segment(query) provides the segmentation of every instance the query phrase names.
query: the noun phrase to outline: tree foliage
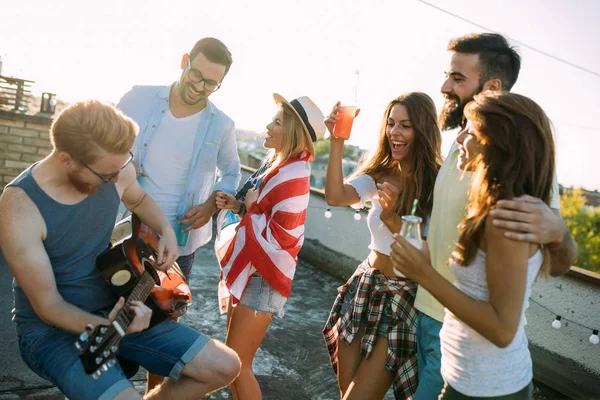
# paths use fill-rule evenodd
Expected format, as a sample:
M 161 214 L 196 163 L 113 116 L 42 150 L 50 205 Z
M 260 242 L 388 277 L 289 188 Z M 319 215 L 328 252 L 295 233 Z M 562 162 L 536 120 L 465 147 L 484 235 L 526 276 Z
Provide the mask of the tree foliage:
M 315 155 L 317 157 L 323 156 L 329 154 L 330 145 L 330 141 L 326 139 L 322 139 L 324 140 L 319 140 L 314 143 Z
M 351 160 L 358 161 L 363 151 L 358 147 L 347 143 L 344 145 L 343 158 Z M 328 156 L 330 148 L 330 143 L 329 139 L 322 139 L 314 143 L 315 153 L 315 157 Z
M 578 251 L 578 256 L 575 262 L 575 266 L 600 273 L 600 207 L 585 207 L 586 200 L 579 188 L 573 190 L 566 190 L 561 197 L 561 213 L 577 245 Z

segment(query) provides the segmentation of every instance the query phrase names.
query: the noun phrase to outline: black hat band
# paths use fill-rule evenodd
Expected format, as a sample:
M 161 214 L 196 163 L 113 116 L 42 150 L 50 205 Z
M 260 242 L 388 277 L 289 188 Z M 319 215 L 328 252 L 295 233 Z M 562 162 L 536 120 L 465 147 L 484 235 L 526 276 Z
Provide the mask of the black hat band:
M 304 124 L 308 131 L 313 142 L 317 140 L 315 132 L 312 126 L 309 121 L 306 113 L 304 109 L 300 103 L 297 99 L 293 99 L 290 103 L 292 106 L 296 111 L 301 118 Z

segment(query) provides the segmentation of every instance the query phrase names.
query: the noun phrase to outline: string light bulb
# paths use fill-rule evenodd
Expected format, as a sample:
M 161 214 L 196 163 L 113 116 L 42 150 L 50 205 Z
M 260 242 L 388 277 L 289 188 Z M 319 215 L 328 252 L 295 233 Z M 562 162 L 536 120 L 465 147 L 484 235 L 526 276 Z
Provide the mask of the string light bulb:
M 324 216 L 326 219 L 330 219 L 332 217 L 332 213 L 330 209 L 328 208 L 327 208 L 324 214 Z
M 561 321 L 562 317 L 559 315 L 558 314 L 552 323 L 552 327 L 555 329 L 560 329 L 562 325 Z
M 354 215 L 354 219 L 357 221 L 360 221 L 362 217 L 359 211 L 357 210 L 356 210 Z
M 596 345 L 600 343 L 599 331 L 594 329 L 592 335 L 590 335 L 589 340 L 592 344 Z

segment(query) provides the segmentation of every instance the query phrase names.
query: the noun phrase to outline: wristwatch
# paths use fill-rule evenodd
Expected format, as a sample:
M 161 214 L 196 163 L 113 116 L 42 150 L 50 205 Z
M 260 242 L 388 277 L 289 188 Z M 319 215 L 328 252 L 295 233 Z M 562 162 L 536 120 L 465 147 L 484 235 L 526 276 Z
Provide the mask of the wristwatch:
M 243 216 L 246 212 L 246 207 L 244 203 L 245 202 L 239 202 L 241 203 L 237 212 L 235 213 L 238 214 L 239 216 Z

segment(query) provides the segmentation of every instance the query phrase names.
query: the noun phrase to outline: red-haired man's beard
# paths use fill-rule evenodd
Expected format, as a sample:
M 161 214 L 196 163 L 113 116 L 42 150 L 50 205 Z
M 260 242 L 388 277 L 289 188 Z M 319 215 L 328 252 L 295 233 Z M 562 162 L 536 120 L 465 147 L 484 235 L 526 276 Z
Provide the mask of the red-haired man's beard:
M 97 191 L 100 185 L 100 184 L 94 185 L 86 182 L 80 178 L 80 174 L 76 171 L 69 171 L 67 174 L 69 180 L 76 190 L 83 194 L 90 195 Z

